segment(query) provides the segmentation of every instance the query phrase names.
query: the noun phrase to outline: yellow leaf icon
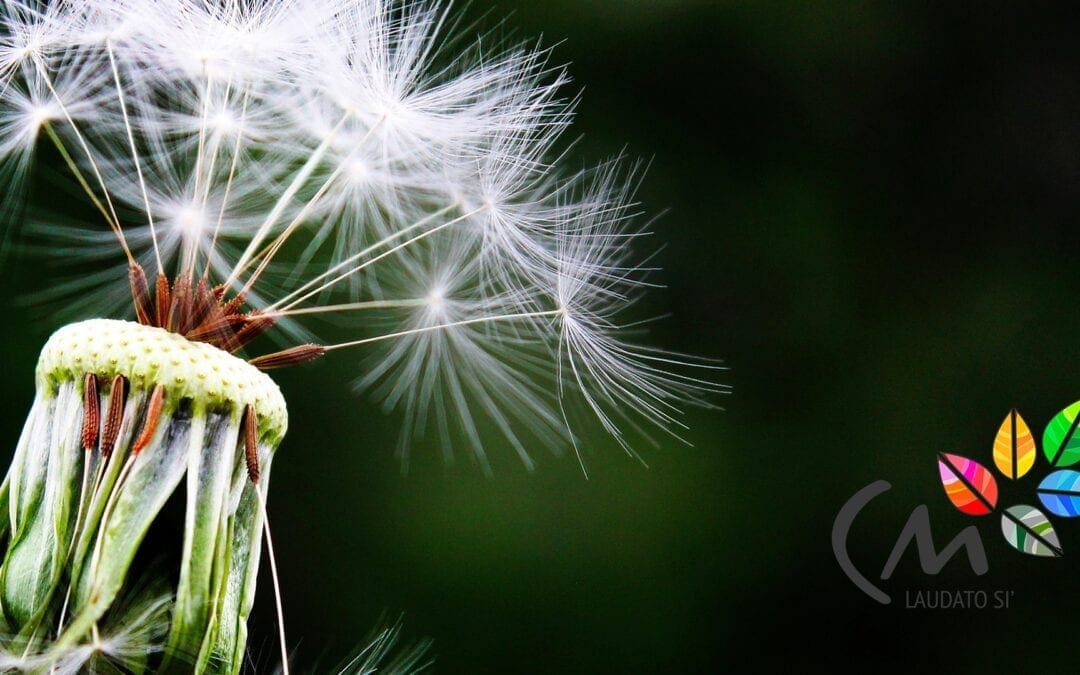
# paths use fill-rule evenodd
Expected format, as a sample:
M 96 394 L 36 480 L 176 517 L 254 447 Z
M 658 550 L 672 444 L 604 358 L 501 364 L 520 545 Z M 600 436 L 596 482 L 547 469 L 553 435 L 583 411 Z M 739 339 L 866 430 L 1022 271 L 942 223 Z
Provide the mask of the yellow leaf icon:
M 1002 474 L 1011 479 L 1017 479 L 1023 476 L 1033 467 L 1036 455 L 1036 448 L 1035 441 L 1027 424 L 1017 410 L 1013 408 L 1004 420 L 995 438 L 993 450 L 993 457 L 995 465 Z

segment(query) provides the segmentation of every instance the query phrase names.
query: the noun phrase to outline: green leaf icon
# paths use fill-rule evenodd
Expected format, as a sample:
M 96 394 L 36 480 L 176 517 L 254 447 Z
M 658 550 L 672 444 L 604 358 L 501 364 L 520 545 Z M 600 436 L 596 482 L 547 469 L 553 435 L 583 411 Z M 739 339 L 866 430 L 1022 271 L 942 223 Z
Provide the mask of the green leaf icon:
M 1080 402 L 1075 402 L 1054 416 L 1044 431 L 1042 442 L 1043 453 L 1051 465 L 1055 467 L 1066 467 L 1080 462 L 1080 437 L 1077 433 L 1077 428 L 1080 423 Z
M 1032 555 L 1043 557 L 1059 557 L 1063 554 L 1058 536 L 1046 516 L 1036 508 L 1024 504 L 1007 508 L 1002 514 L 1002 531 L 1007 542 L 1018 551 Z

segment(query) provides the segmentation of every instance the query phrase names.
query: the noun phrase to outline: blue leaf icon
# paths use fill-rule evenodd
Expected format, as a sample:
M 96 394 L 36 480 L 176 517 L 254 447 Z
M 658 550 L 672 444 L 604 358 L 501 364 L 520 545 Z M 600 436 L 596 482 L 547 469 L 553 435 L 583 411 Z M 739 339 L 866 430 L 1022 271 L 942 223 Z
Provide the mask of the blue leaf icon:
M 1048 475 L 1040 484 L 1037 490 L 1038 497 L 1047 510 L 1054 515 L 1062 517 L 1075 517 L 1080 516 L 1080 471 L 1070 470 L 1059 470 Z

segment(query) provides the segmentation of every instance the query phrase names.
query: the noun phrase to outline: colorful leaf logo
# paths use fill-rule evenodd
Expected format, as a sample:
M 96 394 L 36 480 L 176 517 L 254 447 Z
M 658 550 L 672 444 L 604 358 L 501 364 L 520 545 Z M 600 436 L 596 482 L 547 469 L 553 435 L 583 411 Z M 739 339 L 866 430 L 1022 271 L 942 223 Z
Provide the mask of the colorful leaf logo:
M 1075 517 L 1080 516 L 1080 472 L 1072 470 L 1059 470 L 1048 475 L 1040 484 L 1037 491 L 1040 500 L 1047 510 L 1054 515 L 1062 517 Z
M 1036 508 L 1024 504 L 1007 508 L 1002 514 L 1002 531 L 1008 543 L 1017 550 L 1028 554 L 1043 557 L 1061 557 L 1062 551 L 1058 536 L 1046 516 Z
M 1063 469 L 1080 462 L 1080 400 L 1067 407 L 1052 418 L 1042 435 L 1042 452 L 1051 467 L 1058 468 L 1043 479 L 1036 491 L 1042 506 L 1053 516 L 1068 518 L 1080 517 L 1080 470 Z M 997 483 L 991 471 L 973 460 L 957 455 L 938 453 L 939 474 L 948 499 L 959 510 L 967 515 L 982 516 L 995 512 L 999 496 Z M 1018 505 L 1004 509 L 1001 515 L 1002 532 L 1009 545 L 1023 553 L 1044 557 L 1061 557 L 1063 553 L 1059 538 L 1046 513 L 1033 506 Z M 995 468 L 1010 480 L 1017 480 L 1031 471 L 1036 461 L 1038 447 L 1030 427 L 1014 407 L 1007 415 L 995 435 L 993 447 L 993 460 Z
M 1049 423 L 1043 435 L 1043 452 L 1050 464 L 1055 467 L 1066 467 L 1080 462 L 1080 437 L 1076 433 L 1078 424 L 1080 424 L 1080 402 L 1076 402 L 1057 414 Z
M 1015 480 L 1025 475 L 1034 465 L 1036 454 L 1035 440 L 1027 424 L 1015 407 L 1004 420 L 994 440 L 993 453 L 993 459 L 996 466 L 1003 475 L 1010 479 Z
M 976 516 L 987 515 L 993 511 L 997 503 L 998 491 L 996 481 L 990 471 L 975 461 L 956 455 L 939 453 L 938 460 L 940 477 L 947 496 L 954 506 L 963 513 Z

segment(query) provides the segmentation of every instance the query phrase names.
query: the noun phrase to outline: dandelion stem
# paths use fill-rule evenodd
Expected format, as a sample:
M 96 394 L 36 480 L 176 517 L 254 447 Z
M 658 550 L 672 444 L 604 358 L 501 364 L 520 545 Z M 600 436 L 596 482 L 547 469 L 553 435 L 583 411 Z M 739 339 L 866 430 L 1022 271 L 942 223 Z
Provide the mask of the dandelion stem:
M 519 320 L 533 318 L 561 316 L 566 312 L 562 309 L 481 317 L 402 331 L 379 336 L 326 346 L 324 350 L 328 351 L 367 344 L 411 335 L 420 334 L 456 327 L 485 323 Z
M 241 143 L 243 138 L 243 126 L 246 119 L 248 104 L 250 96 L 250 88 L 246 88 L 241 106 L 241 112 L 238 124 L 229 173 L 224 187 L 224 191 L 217 221 L 207 253 L 207 265 L 204 271 L 204 277 L 208 277 L 211 265 L 211 258 L 219 236 L 232 186 L 239 160 Z
M 200 195 L 198 190 L 195 193 L 195 198 L 205 208 L 209 200 L 209 197 L 212 186 L 212 178 L 215 171 L 221 143 L 221 139 L 219 134 L 215 134 L 212 138 L 211 150 L 208 153 L 209 162 L 205 173 L 206 177 Z M 232 81 L 231 76 L 226 80 L 224 89 L 222 95 L 222 106 L 227 105 L 232 89 Z M 201 124 L 204 128 L 208 123 L 209 112 L 207 111 Z
M 106 185 L 87 142 L 55 88 L 44 65 L 39 58 L 34 58 L 35 64 L 43 81 L 51 92 L 86 156 L 95 177 L 102 190 L 105 202 L 108 206 L 108 213 L 101 209 L 107 220 L 119 239 L 121 245 L 130 261 L 134 263 L 134 258 L 127 243 Z M 75 164 L 69 153 L 65 158 L 70 167 Z M 54 142 L 62 145 L 53 130 L 52 134 Z M 86 186 L 86 180 L 80 181 Z M 95 203 L 100 205 L 95 196 Z
M 226 286 L 234 283 L 250 263 L 254 254 L 284 211 L 286 207 L 309 177 L 347 120 L 352 115 L 352 111 L 348 110 L 329 133 L 324 138 L 316 148 L 289 185 L 283 192 L 266 218 L 256 231 L 244 252 L 226 282 Z
M 203 97 L 194 170 L 194 186 L 191 200 L 195 203 L 199 203 L 204 183 L 207 185 L 205 189 L 208 195 L 210 175 L 213 165 L 212 160 L 205 181 L 203 176 L 206 159 L 206 129 L 213 83 L 212 75 L 207 71 L 204 61 L 204 72 L 206 76 L 206 81 Z M 198 237 L 183 237 L 182 244 L 180 266 L 180 274 L 187 279 L 193 279 L 198 255 Z
M 285 305 L 285 309 L 289 309 L 322 292 L 371 265 L 407 247 L 457 223 L 461 222 L 475 215 L 487 207 L 482 207 L 469 213 L 464 214 L 409 239 L 337 276 L 333 279 L 312 290 L 307 292 L 299 298 Z
M 223 134 L 215 134 L 211 137 L 213 142 L 209 154 L 209 165 L 205 172 L 206 177 L 201 195 L 196 191 L 195 198 L 200 201 L 203 207 L 207 206 L 212 185 L 212 181 L 222 141 Z M 228 105 L 233 91 L 233 84 L 232 73 L 225 82 L 221 104 L 223 108 Z M 201 130 L 208 125 L 209 111 L 207 110 L 201 123 Z M 249 89 L 245 89 L 244 107 L 246 106 Z M 207 98 L 209 99 L 209 92 Z
M 46 133 L 52 141 L 80 185 L 112 229 L 116 230 L 116 224 L 104 205 L 90 186 L 81 171 L 64 144 L 50 124 L 46 121 L 42 126 Z
M 344 169 L 345 166 L 343 162 L 335 169 L 312 198 L 304 206 L 297 214 L 286 228 L 264 252 L 259 255 L 262 259 L 255 271 L 247 281 L 240 293 L 247 293 L 261 275 L 288 238 L 303 221 Z
M 276 317 L 281 317 L 373 309 L 393 309 L 423 306 L 429 303 L 429 299 L 423 298 L 400 300 L 381 300 L 357 302 L 341 304 L 262 312 L 260 315 Z
M 212 88 L 212 78 L 207 69 L 204 61 L 203 68 L 206 79 L 206 84 L 203 97 L 201 115 L 198 138 L 196 159 L 194 171 L 195 186 L 194 187 L 194 195 L 196 200 L 198 199 L 203 181 L 202 172 L 202 167 L 204 162 L 207 120 L 209 116 L 210 99 Z
M 324 279 L 359 260 L 381 247 L 425 225 L 429 222 L 461 206 L 460 202 L 455 202 L 428 215 L 418 221 L 371 245 L 341 262 L 310 280 L 271 305 L 268 309 L 289 303 L 295 297 L 306 291 Z M 288 307 L 295 306 L 299 301 L 290 303 Z
M 367 131 L 365 135 L 350 152 L 344 160 L 340 161 L 335 169 L 323 183 L 315 195 L 308 200 L 300 211 L 264 253 L 262 261 L 257 269 L 245 285 L 241 293 L 247 293 L 288 238 L 307 217 L 310 212 L 344 170 L 351 159 L 368 140 L 382 123 L 385 118 L 385 115 Z
M 164 271 L 159 245 L 147 188 L 141 165 L 140 159 L 128 113 L 126 102 L 118 67 L 115 58 L 112 46 L 111 39 L 106 39 L 105 43 L 117 91 L 119 103 L 139 183 L 143 198 L 147 220 L 149 227 L 157 266 L 160 273 Z

